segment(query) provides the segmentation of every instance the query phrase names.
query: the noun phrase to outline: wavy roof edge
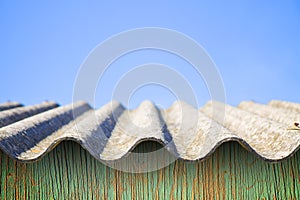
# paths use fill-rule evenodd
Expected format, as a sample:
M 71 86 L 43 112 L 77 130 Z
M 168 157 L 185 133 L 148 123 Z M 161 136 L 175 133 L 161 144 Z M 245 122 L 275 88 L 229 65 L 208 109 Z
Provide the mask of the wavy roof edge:
M 16 102 L 7 102 L 0 105 L 0 149 L 14 159 L 24 162 L 36 161 L 51 150 L 60 142 L 64 140 L 72 140 L 77 142 L 93 156 L 100 161 L 112 161 L 119 160 L 127 156 L 132 149 L 142 141 L 155 140 L 163 144 L 170 153 L 177 158 L 190 161 L 204 160 L 221 144 L 228 141 L 237 141 L 249 150 L 265 160 L 270 161 L 280 161 L 291 156 L 300 148 L 300 103 L 272 100 L 266 105 L 248 101 L 241 102 L 237 107 L 214 101 L 210 101 L 198 110 L 183 101 L 176 101 L 169 109 L 161 110 L 149 101 L 142 102 L 138 108 L 129 111 L 117 101 L 112 101 L 97 110 L 92 109 L 90 105 L 83 101 L 76 102 L 65 106 L 60 106 L 54 102 L 44 102 L 38 105 L 26 106 Z

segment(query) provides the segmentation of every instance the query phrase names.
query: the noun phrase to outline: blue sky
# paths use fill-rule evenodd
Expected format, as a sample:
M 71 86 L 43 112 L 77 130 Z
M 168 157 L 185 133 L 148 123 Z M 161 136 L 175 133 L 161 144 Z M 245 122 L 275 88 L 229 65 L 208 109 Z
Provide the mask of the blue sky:
M 1 57 L 0 76 L 0 103 L 9 100 L 18 101 L 28 105 L 40 103 L 45 100 L 54 100 L 61 104 L 71 103 L 74 82 L 79 69 L 84 60 L 94 47 L 109 37 L 120 32 L 136 28 L 149 27 L 159 27 L 171 29 L 181 32 L 191 37 L 204 47 L 215 63 L 222 77 L 226 93 L 227 104 L 235 105 L 244 100 L 253 100 L 263 104 L 275 99 L 300 102 L 299 84 L 300 80 L 300 3 L 296 1 L 233 1 L 227 2 L 195 1 L 176 3 L 169 1 L 150 1 L 146 2 L 134 1 L 128 1 L 124 3 L 109 1 L 92 1 L 73 4 L 69 2 L 49 1 L 45 3 L 29 1 L 16 3 L 8 1 L 0 1 L 0 51 Z M 164 52 L 147 50 L 126 55 L 115 62 L 102 80 L 103 85 L 99 85 L 95 95 L 96 108 L 110 101 L 112 88 L 124 73 L 138 65 L 151 62 L 166 64 L 176 70 L 184 76 L 196 90 L 195 94 L 200 106 L 210 99 L 209 94 L 201 77 L 197 77 L 191 67 L 179 58 Z M 176 98 L 171 92 L 157 85 L 148 85 L 135 92 L 127 106 L 134 108 L 143 100 L 149 99 L 164 107 L 170 106 Z

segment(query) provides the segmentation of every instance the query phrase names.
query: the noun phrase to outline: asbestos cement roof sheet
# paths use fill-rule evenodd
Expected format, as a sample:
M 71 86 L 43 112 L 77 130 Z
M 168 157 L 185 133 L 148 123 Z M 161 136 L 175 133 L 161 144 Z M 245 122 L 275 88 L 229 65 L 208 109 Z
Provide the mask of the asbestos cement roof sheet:
M 214 101 L 209 102 L 201 108 L 197 109 L 183 102 L 175 102 L 170 108 L 163 110 L 156 107 L 151 101 L 142 102 L 139 107 L 133 110 L 126 109 L 120 103 L 113 101 L 96 110 L 86 103 L 82 101 L 63 106 L 53 102 L 44 102 L 38 105 L 26 106 L 16 102 L 7 102 L 0 105 L 0 149 L 13 158 L 24 162 L 37 160 L 53 148 L 60 142 L 64 140 L 73 140 L 77 142 L 97 159 L 101 161 L 112 161 L 124 158 L 140 141 L 155 140 L 163 144 L 170 153 L 182 159 L 192 161 L 205 159 L 209 155 L 222 143 L 228 141 L 237 141 L 263 159 L 270 161 L 279 161 L 290 156 L 298 150 L 300 143 L 300 104 L 273 100 L 266 105 L 248 101 L 242 102 L 236 107 Z

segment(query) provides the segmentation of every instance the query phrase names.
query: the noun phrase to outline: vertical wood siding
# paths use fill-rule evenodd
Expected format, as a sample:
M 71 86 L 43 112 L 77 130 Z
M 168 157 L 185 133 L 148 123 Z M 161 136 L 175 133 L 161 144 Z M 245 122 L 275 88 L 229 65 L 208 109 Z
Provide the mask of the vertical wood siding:
M 219 147 L 213 155 L 205 161 L 190 163 L 182 161 L 177 161 L 165 168 L 154 172 L 139 174 L 124 173 L 107 167 L 92 157 L 75 142 L 63 142 L 51 152 L 38 162 L 26 164 L 14 161 L 0 151 L 0 184 L 0 199 L 124 199 L 300 199 L 300 151 L 288 160 L 274 164 L 265 162 L 248 152 L 235 142 L 226 143 Z M 155 143 L 143 143 L 136 148 L 139 152 L 160 147 Z

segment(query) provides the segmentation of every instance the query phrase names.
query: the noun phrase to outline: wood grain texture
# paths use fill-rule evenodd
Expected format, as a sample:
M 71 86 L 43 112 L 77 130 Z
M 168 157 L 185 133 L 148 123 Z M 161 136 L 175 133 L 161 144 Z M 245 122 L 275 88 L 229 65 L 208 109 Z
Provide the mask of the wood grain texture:
M 165 168 L 154 172 L 139 174 L 124 173 L 107 167 L 95 159 L 75 142 L 66 141 L 62 143 L 40 160 L 34 163 L 27 164 L 14 161 L 0 151 L 0 181 L 1 185 L 0 192 L 1 199 L 300 199 L 300 155 L 299 151 L 289 159 L 282 162 L 273 164 L 263 161 L 234 142 L 226 143 L 219 147 L 213 155 L 202 162 L 196 162 L 190 163 L 178 160 Z M 139 145 L 134 151 L 147 151 L 157 149 L 161 146 L 154 142 L 147 142 Z

